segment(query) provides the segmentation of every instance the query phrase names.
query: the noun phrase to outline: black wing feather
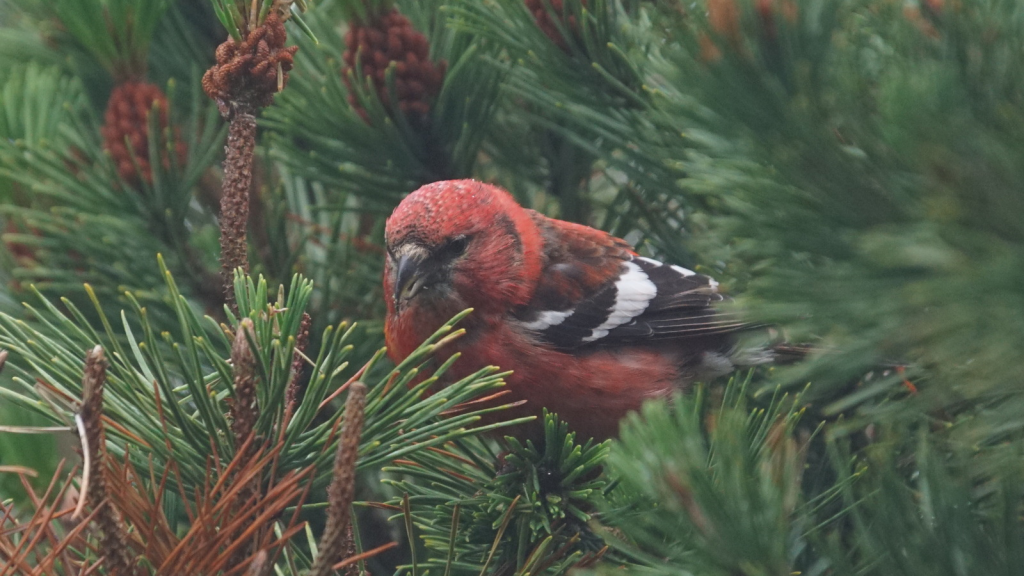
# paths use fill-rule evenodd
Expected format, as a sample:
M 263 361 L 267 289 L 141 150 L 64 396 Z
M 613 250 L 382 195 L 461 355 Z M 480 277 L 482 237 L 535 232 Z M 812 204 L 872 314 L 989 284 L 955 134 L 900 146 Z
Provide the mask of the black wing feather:
M 611 279 L 591 296 L 571 307 L 563 309 L 559 318 L 546 325 L 542 311 L 518 314 L 519 319 L 542 340 L 560 349 L 568 351 L 587 347 L 610 346 L 647 341 L 661 341 L 725 335 L 750 327 L 733 314 L 717 311 L 713 305 L 725 299 L 717 290 L 717 283 L 707 276 L 645 258 L 635 257 L 622 267 L 622 274 L 631 273 L 636 281 L 622 283 L 623 290 L 649 290 L 652 283 L 657 291 L 646 302 L 646 306 L 627 321 L 606 330 L 598 330 L 620 306 L 622 310 L 633 310 L 620 302 L 629 300 L 630 294 L 620 295 L 617 283 L 623 276 Z

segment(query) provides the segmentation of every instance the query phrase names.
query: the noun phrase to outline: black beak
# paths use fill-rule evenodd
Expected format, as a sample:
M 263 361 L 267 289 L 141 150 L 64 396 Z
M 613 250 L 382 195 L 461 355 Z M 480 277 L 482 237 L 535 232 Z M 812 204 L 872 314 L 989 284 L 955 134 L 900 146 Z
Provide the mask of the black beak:
M 396 274 L 394 301 L 397 303 L 411 298 L 423 287 L 424 279 L 422 273 L 423 255 L 415 253 L 409 254 L 407 253 L 400 256 L 397 261 L 396 266 Z

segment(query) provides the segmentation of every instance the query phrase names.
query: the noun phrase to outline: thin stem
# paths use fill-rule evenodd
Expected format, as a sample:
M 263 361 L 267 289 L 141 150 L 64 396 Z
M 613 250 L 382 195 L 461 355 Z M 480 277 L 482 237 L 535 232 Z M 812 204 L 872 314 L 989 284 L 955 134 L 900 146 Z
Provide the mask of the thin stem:
M 249 211 L 249 196 L 252 179 L 253 156 L 256 144 L 256 117 L 250 112 L 237 110 L 230 117 L 229 129 L 224 166 L 223 193 L 221 197 L 220 212 L 222 283 L 225 291 L 225 300 L 233 311 L 237 313 L 233 284 L 234 269 L 241 268 L 247 273 L 249 269 L 248 260 L 246 233 Z

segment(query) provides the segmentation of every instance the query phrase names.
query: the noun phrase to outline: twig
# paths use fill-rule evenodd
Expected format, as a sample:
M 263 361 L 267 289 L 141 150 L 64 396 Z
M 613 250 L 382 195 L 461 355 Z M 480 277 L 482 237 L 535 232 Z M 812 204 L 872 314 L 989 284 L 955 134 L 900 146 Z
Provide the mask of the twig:
M 233 277 L 235 269 L 240 268 L 247 273 L 249 269 L 246 232 L 249 214 L 249 195 L 252 176 L 252 164 L 256 141 L 256 119 L 252 109 L 243 108 L 236 111 L 230 119 L 224 166 L 223 193 L 221 197 L 220 214 L 221 275 L 225 293 L 225 299 L 237 314 L 237 309 L 233 287 Z
M 104 563 L 110 573 L 133 576 L 139 574 L 133 559 L 134 555 L 129 548 L 129 539 L 120 514 L 113 505 L 106 483 L 105 474 L 106 468 L 105 463 L 106 451 L 102 418 L 103 398 L 107 364 L 102 347 L 96 346 L 87 353 L 82 384 L 83 396 L 81 408 L 75 418 L 82 441 L 84 465 L 81 495 L 73 519 L 78 519 L 87 501 L 96 511 L 94 521 L 102 535 L 100 549 L 105 559 Z
M 304 383 L 303 375 L 305 360 L 305 350 L 308 344 L 312 320 L 308 313 L 303 313 L 294 348 L 292 365 L 290 371 L 290 378 L 286 393 L 285 415 L 284 419 L 285 425 L 289 422 L 300 400 L 300 396 L 304 393 Z
M 366 386 L 360 382 L 354 382 L 350 387 L 343 417 L 344 425 L 335 458 L 333 472 L 333 479 L 328 489 L 328 498 L 329 506 L 326 526 L 318 547 L 319 553 L 310 571 L 308 576 L 326 576 L 330 574 L 333 566 L 345 547 L 345 536 L 350 524 L 350 512 L 354 496 L 356 463 L 364 416 Z

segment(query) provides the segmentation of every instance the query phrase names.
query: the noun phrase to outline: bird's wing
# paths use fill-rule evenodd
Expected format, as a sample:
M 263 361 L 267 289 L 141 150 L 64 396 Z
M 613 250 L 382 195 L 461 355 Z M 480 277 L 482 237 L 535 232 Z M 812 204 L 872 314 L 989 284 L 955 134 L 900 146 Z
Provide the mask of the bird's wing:
M 540 339 L 560 349 L 571 350 L 587 346 L 615 345 L 634 342 L 705 337 L 735 332 L 748 326 L 731 315 L 714 309 L 713 304 L 724 299 L 712 278 L 683 268 L 636 255 L 625 241 L 591 228 L 550 219 L 536 214 L 535 218 L 545 241 L 545 263 L 534 295 L 529 304 L 514 313 L 521 325 Z

